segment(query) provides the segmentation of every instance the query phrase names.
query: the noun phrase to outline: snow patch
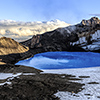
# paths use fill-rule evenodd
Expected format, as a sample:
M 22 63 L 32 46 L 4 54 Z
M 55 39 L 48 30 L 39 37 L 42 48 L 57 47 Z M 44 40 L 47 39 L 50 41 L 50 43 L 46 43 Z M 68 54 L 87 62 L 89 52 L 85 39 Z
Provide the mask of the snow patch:
M 91 38 L 92 44 L 88 45 L 87 43 L 86 36 L 80 37 L 78 41 L 71 43 L 74 45 L 79 45 L 84 49 L 89 51 L 90 49 L 90 51 L 95 50 L 96 50 L 100 49 L 100 30 L 97 30 L 94 34 L 90 34 Z
M 73 42 L 73 45 L 78 44 L 82 44 L 87 42 L 86 39 L 86 37 L 80 37 L 78 41 L 77 42 Z
M 36 73 L 24 73 L 21 75 L 36 75 Z
M 3 82 L 5 83 L 0 83 L 0 85 L 9 84 L 10 86 L 11 82 Z
M 67 36 L 68 33 L 71 34 L 71 32 L 74 32 L 76 28 L 76 27 L 77 26 L 74 25 L 70 26 L 62 28 L 59 28 L 56 30 L 62 34 L 66 34 Z
M 95 50 L 96 50 L 100 49 L 100 45 L 98 45 L 98 42 L 97 44 L 93 44 L 81 47 L 86 50 L 92 50 L 90 51 Z
M 6 79 L 10 77 L 12 77 L 13 78 L 18 76 L 22 74 L 23 73 L 12 74 L 14 73 L 0 73 L 0 80 Z
M 90 40 L 96 40 L 100 38 L 100 30 L 97 30 L 94 34 L 90 35 L 92 36 L 92 39 Z
M 7 83 L 7 84 L 11 84 L 12 83 L 8 81 L 14 79 L 14 77 L 17 77 L 21 75 L 23 73 L 12 74 L 14 73 L 0 73 L 0 80 L 4 80 L 7 79 L 7 81 L 6 82 L 0 83 L 0 85 L 3 85 Z

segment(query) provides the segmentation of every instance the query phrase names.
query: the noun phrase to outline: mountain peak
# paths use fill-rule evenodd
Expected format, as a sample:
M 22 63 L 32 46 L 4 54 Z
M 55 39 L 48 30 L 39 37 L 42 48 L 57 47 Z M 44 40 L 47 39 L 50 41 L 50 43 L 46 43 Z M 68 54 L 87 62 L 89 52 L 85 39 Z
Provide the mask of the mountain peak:
M 51 20 L 50 22 L 62 22 L 58 19 L 53 19 L 55 20 Z
M 82 20 L 80 24 L 82 25 L 93 26 L 97 24 L 100 24 L 100 21 L 98 17 L 93 17 L 87 20 Z
M 0 40 L 0 55 L 7 55 L 9 52 L 9 54 L 12 53 L 21 53 L 25 52 L 29 50 L 28 47 L 26 47 L 12 39 L 11 38 L 1 37 Z M 6 49 L 5 50 L 5 48 L 6 48 Z

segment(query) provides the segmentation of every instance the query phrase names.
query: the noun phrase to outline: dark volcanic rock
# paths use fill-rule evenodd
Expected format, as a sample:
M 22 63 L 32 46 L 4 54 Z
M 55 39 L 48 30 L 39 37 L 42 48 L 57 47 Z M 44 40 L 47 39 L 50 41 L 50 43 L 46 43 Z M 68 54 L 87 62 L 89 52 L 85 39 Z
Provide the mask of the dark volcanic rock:
M 36 69 L 32 67 L 28 67 L 20 65 L 6 64 L 4 65 L 0 65 L 0 72 L 3 73 L 35 73 L 37 74 L 43 71 Z
M 90 76 L 79 76 L 79 78 L 90 78 Z
M 1 58 L 3 63 L 4 62 L 8 64 L 14 64 L 18 62 L 20 60 L 22 60 L 30 57 L 34 55 L 30 52 L 30 49 L 29 51 L 22 53 L 14 53 L 6 55 L 0 55 L 0 60 Z
M 6 64 L 8 65 L 0 65 L 0 72 L 7 73 L 23 73 L 21 76 L 17 77 L 16 76 L 13 80 L 9 78 L 6 79 L 1 81 L 0 79 L 0 82 L 7 81 L 12 83 L 9 85 L 7 84 L 0 86 L 0 100 L 59 100 L 59 98 L 55 97 L 54 94 L 58 91 L 65 91 L 77 93 L 81 91 L 83 89 L 82 87 L 84 84 L 77 83 L 73 82 L 69 82 L 69 80 L 81 80 L 77 78 L 75 78 L 75 76 L 63 74 L 43 74 L 39 73 L 43 71 L 39 70 L 38 70 L 34 68 L 22 66 L 10 64 Z M 33 73 L 33 75 L 24 75 L 24 73 L 29 73 Z
M 55 97 L 54 94 L 55 93 L 58 91 L 67 91 L 76 93 L 80 91 L 80 88 L 82 91 L 82 88 L 83 84 L 71 82 L 67 81 L 71 78 L 69 76 L 65 75 L 67 77 L 62 78 L 61 76 L 63 75 L 51 74 L 37 74 L 39 75 L 35 75 L 23 76 L 23 75 L 18 78 L 14 78 L 14 80 L 12 80 L 12 84 L 10 85 L 8 85 L 0 86 L 0 100 L 59 100 L 59 98 Z
M 100 84 L 97 82 L 90 82 L 87 84 Z
M 32 37 L 30 48 L 34 48 L 32 49 L 37 48 L 41 48 L 45 50 L 46 51 L 62 51 L 66 50 L 64 51 L 69 50 L 70 46 L 70 40 L 72 42 L 73 41 L 74 42 L 78 40 L 78 38 L 77 34 L 74 34 L 74 33 L 70 35 L 69 33 L 69 37 L 65 34 L 61 34 L 59 31 L 55 30 L 54 31 L 48 32 L 41 35 L 37 35 Z
M 35 35 L 37 36 L 34 35 L 31 40 L 30 48 L 36 51 L 39 50 L 41 50 L 37 52 L 41 52 L 42 50 L 42 52 L 55 51 L 85 51 L 79 47 L 75 46 L 73 46 L 69 43 L 71 42 L 74 42 L 78 40 L 78 35 L 74 33 L 72 34 L 67 33 L 67 30 L 64 34 L 59 31 L 59 29 L 49 32 L 47 32 L 41 35 Z
M 19 42 L 22 44 L 28 47 L 30 46 L 31 40 L 32 39 L 30 39 L 23 42 Z

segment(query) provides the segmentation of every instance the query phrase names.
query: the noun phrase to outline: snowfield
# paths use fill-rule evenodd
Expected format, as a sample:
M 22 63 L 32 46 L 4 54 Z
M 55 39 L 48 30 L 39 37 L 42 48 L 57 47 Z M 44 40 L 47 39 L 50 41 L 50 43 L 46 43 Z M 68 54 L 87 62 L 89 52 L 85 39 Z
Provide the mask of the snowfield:
M 11 84 L 10 80 L 14 79 L 16 76 L 17 78 L 21 75 L 35 75 L 35 73 L 15 73 L 17 74 L 9 73 L 0 73 L 0 79 L 1 81 L 4 80 L 6 81 L 2 82 L 0 82 L 0 85 L 9 84 Z
M 0 82 L 0 85 L 9 84 L 10 84 L 12 83 L 8 81 L 14 79 L 14 77 L 17 77 L 23 73 L 12 74 L 14 73 L 0 73 L 0 80 L 6 80 L 4 82 Z
M 59 74 L 69 74 L 74 75 L 78 78 L 80 78 L 81 75 L 82 76 L 87 76 L 87 78 L 83 77 L 85 78 L 81 78 L 83 80 L 73 81 L 74 82 L 84 83 L 86 85 L 82 88 L 84 88 L 81 92 L 77 93 L 78 94 L 68 92 L 60 91 L 58 91 L 55 95 L 61 99 L 62 100 L 100 100 L 100 67 L 93 67 L 91 68 L 82 68 L 72 69 L 68 69 L 52 70 L 43 70 L 44 72 L 42 73 L 52 73 L 56 74 L 54 73 Z

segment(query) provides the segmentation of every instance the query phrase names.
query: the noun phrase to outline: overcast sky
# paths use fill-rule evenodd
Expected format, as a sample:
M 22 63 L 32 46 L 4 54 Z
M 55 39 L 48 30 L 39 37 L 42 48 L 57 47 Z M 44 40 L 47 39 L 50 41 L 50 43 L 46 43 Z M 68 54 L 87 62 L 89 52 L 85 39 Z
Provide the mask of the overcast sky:
M 57 19 L 64 21 L 68 23 L 73 24 L 79 23 L 82 19 L 88 19 L 94 15 L 88 15 L 91 14 L 100 14 L 100 0 L 0 0 L 0 19 L 9 19 L 19 21 L 48 21 L 52 20 Z

